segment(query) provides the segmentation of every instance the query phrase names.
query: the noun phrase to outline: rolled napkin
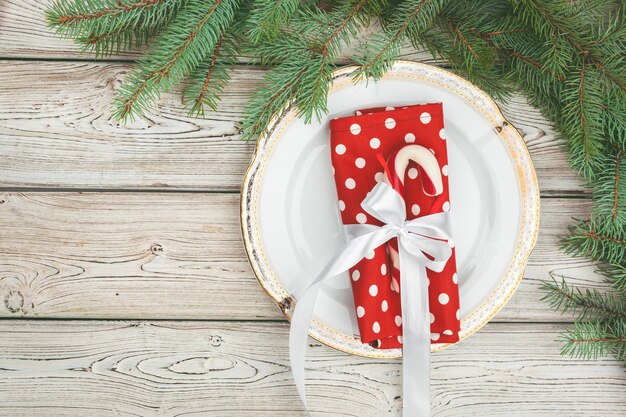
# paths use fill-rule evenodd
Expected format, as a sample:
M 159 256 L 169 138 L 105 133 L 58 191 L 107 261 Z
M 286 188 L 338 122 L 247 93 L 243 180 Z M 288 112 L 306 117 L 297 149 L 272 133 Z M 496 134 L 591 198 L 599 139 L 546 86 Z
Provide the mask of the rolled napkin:
M 330 120 L 331 155 L 342 220 L 345 225 L 366 224 L 380 226 L 381 222 L 363 210 L 361 204 L 377 182 L 386 182 L 403 197 L 408 220 L 450 210 L 447 149 L 441 102 L 408 106 L 364 109 L 351 116 Z M 397 239 L 392 240 L 376 248 L 349 270 L 361 341 L 378 349 L 402 348 L 402 319 L 400 274 Z M 460 319 L 458 283 L 454 250 L 441 272 L 427 270 L 431 341 L 438 343 L 453 343 L 459 340 Z

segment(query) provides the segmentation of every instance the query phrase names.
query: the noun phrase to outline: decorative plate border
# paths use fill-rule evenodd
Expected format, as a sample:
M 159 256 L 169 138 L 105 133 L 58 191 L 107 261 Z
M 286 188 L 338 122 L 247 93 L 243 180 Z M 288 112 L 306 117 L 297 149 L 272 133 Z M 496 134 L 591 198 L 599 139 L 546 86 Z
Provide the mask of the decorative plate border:
M 437 67 L 409 61 L 397 61 L 383 78 L 418 79 L 437 85 L 459 95 L 479 110 L 491 123 L 505 145 L 508 153 L 515 165 L 522 199 L 521 222 L 517 246 L 508 269 L 495 289 L 485 301 L 461 321 L 460 340 L 464 339 L 485 325 L 506 303 L 514 293 L 523 276 L 526 263 L 535 245 L 539 226 L 539 190 L 536 175 L 529 152 L 521 135 L 505 118 L 496 103 L 484 92 L 468 81 L 452 73 Z M 268 133 L 258 140 L 254 154 L 244 178 L 241 195 L 241 223 L 244 242 L 248 258 L 256 276 L 263 289 L 278 305 L 286 318 L 290 320 L 295 303 L 294 298 L 286 292 L 273 272 L 264 252 L 260 237 L 257 217 L 260 185 L 267 160 L 273 148 L 293 119 L 297 118 L 297 112 L 292 103 L 282 114 L 274 116 L 269 126 Z M 342 333 L 314 319 L 308 334 L 320 342 L 344 352 L 372 358 L 397 358 L 402 356 L 401 349 L 380 350 L 363 343 L 356 337 Z M 351 66 L 337 69 L 333 74 L 332 91 L 354 82 L 352 74 L 358 67 Z M 447 348 L 451 344 L 432 344 L 432 352 Z

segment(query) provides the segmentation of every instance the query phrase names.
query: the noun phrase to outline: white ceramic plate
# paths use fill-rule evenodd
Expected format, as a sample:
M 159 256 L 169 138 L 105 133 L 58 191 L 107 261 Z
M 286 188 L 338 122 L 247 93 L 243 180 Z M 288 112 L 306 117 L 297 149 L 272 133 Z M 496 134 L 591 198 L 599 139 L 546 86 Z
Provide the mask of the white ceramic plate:
M 526 146 L 515 128 L 505 120 L 495 103 L 483 92 L 464 79 L 439 68 L 411 62 L 399 62 L 378 82 L 352 81 L 353 66 L 337 70 L 328 99 L 329 114 L 321 121 L 306 125 L 293 108 L 274 118 L 269 134 L 259 140 L 256 152 L 245 178 L 242 191 L 242 224 L 245 244 L 251 264 L 263 288 L 279 305 L 288 318 L 301 291 L 342 243 L 341 224 L 330 158 L 328 122 L 331 118 L 353 114 L 358 109 L 381 106 L 398 106 L 429 102 L 442 102 L 448 147 L 453 231 L 456 245 L 462 321 L 460 337 L 464 338 L 485 324 L 505 303 L 513 293 L 522 277 L 525 263 L 535 243 L 539 217 L 539 195 L 535 173 Z M 309 335 L 321 342 L 347 352 L 370 357 L 401 357 L 400 349 L 379 350 L 360 342 L 349 278 L 346 272 L 323 287 L 319 295 Z M 444 348 L 444 344 L 433 345 L 433 350 Z

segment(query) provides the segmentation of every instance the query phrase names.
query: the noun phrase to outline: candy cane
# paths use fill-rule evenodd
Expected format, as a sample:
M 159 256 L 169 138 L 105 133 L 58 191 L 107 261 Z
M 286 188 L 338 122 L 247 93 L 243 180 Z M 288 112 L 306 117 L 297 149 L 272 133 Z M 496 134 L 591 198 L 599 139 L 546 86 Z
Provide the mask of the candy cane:
M 407 168 L 411 161 L 415 162 L 421 170 L 421 181 L 423 192 L 429 196 L 437 196 L 443 194 L 443 182 L 440 168 L 437 160 L 432 151 L 422 146 L 421 145 L 405 145 L 390 155 L 388 162 L 388 168 L 382 180 L 390 185 L 403 196 L 405 195 L 404 190 L 404 180 Z M 399 270 L 399 257 L 398 252 L 397 241 L 395 239 L 389 242 L 388 248 L 393 267 L 392 274 L 391 289 L 396 292 L 399 292 L 399 286 L 397 274 Z

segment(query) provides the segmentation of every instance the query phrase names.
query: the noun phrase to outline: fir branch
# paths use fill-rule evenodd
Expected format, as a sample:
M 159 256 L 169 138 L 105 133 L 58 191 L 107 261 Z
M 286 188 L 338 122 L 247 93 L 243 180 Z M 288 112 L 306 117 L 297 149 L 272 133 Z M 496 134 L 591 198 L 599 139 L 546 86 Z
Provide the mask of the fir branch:
M 485 1 L 480 3 L 464 0 L 459 0 L 446 5 L 430 27 L 424 30 L 416 37 L 410 37 L 411 42 L 415 48 L 424 48 L 431 52 L 434 58 L 443 58 L 450 64 L 454 72 L 461 74 L 496 98 L 503 99 L 510 93 L 511 89 L 503 79 L 504 74 L 499 64 L 497 51 L 489 40 L 489 36 L 482 33 L 486 28 L 490 28 L 493 20 L 507 9 L 502 7 L 503 3 L 497 0 Z
M 392 12 L 388 13 L 387 18 L 383 20 L 383 31 L 370 39 L 353 58 L 361 67 L 354 75 L 355 79 L 365 76 L 379 79 L 391 66 L 398 55 L 406 37 L 415 39 L 419 37 L 420 33 L 430 27 L 434 19 L 441 10 L 448 0 L 406 0 L 395 7 Z
M 599 214 L 611 221 L 614 225 L 626 228 L 626 163 L 624 160 L 624 152 L 616 149 L 613 153 L 608 150 L 603 153 L 599 162 L 602 168 L 599 173 L 591 184 L 594 191 L 594 212 Z
M 571 13 L 571 4 L 567 5 L 561 0 L 547 2 L 540 0 L 513 0 L 514 10 L 517 19 L 529 27 L 550 46 L 544 49 L 542 59 L 543 65 L 560 75 L 563 76 L 571 64 L 571 61 L 574 54 L 571 45 L 567 42 L 571 39 L 565 28 L 571 28 L 579 17 Z
M 614 77 L 606 69 L 602 57 L 612 54 L 595 54 L 593 48 L 605 43 L 615 38 L 616 33 L 618 40 L 620 31 L 623 27 L 623 19 L 615 19 L 609 14 L 609 24 L 604 24 L 607 5 L 605 0 L 555 0 L 551 1 L 539 0 L 513 0 L 516 16 L 532 27 L 538 34 L 551 43 L 555 56 L 564 58 L 575 54 L 585 58 L 591 64 L 605 71 L 607 76 Z M 561 54 L 555 53 L 558 47 L 571 49 L 573 53 Z M 565 60 L 559 64 L 555 62 L 555 67 L 565 69 L 571 64 Z
M 103 17 L 112 16 L 116 17 L 142 10 L 151 9 L 164 0 L 133 0 L 126 2 L 116 1 L 104 1 L 96 10 L 90 9 L 93 3 L 89 2 L 76 1 L 71 5 L 76 8 L 84 8 L 84 10 L 79 12 L 69 9 L 63 9 L 64 6 L 68 6 L 68 4 L 58 2 L 54 4 L 50 10 L 49 16 L 53 22 L 57 22 L 60 25 L 65 25 L 75 27 L 77 23 L 92 20 L 96 20 Z
M 606 276 L 607 280 L 611 285 L 612 288 L 622 294 L 626 295 L 626 260 L 621 264 L 603 264 L 598 267 L 598 271 Z
M 622 156 L 622 151 L 618 151 L 615 157 L 614 164 L 615 168 L 613 173 L 614 179 L 613 188 L 611 192 L 613 195 L 613 200 L 611 208 L 611 218 L 614 223 L 620 220 L 620 224 L 624 222 L 624 219 L 618 216 L 626 214 L 626 191 L 620 191 L 624 186 L 623 180 L 620 182 L 620 177 L 625 175 L 621 172 L 626 172 L 623 163 L 621 162 Z
M 615 93 L 607 83 L 611 83 L 609 76 L 619 82 L 623 67 L 612 63 L 620 59 L 605 60 L 603 56 L 613 56 L 623 43 L 622 26 L 616 18 L 605 24 L 600 9 L 604 6 L 602 1 L 570 1 L 516 0 L 514 10 L 499 31 L 504 34 L 493 38 L 494 46 L 510 57 L 509 65 L 517 81 L 532 99 L 531 104 L 536 105 L 555 123 L 557 128 L 568 138 L 573 164 L 586 178 L 593 179 L 601 171 L 601 149 L 608 133 L 620 142 L 620 124 L 624 112 L 618 108 L 625 97 Z M 612 54 L 598 54 L 597 47 L 599 39 L 610 40 Z M 531 29 L 531 33 L 510 33 L 511 29 L 526 26 Z M 547 81 L 544 72 L 550 72 L 555 80 L 540 88 Z M 514 63 L 519 59 L 535 68 L 524 68 Z M 602 71 L 606 64 L 611 70 Z M 611 127 L 611 134 L 606 130 Z
M 62 1 L 58 0 L 50 6 L 46 13 L 48 25 L 64 37 L 75 39 L 86 51 L 94 51 L 97 56 L 124 51 L 143 44 L 169 22 L 173 17 L 185 4 L 187 0 L 78 0 Z
M 563 117 L 562 128 L 570 141 L 577 141 L 581 143 L 584 154 L 581 165 L 578 169 L 584 170 L 590 162 L 590 158 L 598 154 L 598 147 L 602 140 L 601 131 L 593 123 L 602 119 L 602 99 L 601 90 L 592 78 L 584 56 L 580 62 L 580 67 L 573 70 L 578 76 L 574 75 L 567 81 L 562 96 L 563 104 Z
M 117 53 L 121 53 L 141 46 L 147 44 L 148 40 L 155 36 L 160 30 L 159 26 L 142 25 L 140 29 L 136 29 L 127 27 L 99 34 L 91 33 L 85 36 L 76 37 L 76 42 L 81 45 L 84 51 L 93 51 L 96 57 L 101 57 Z
M 186 99 L 191 100 L 189 114 L 193 116 L 204 117 L 206 106 L 216 112 L 219 97 L 230 77 L 228 71 L 229 68 L 237 62 L 231 58 L 236 54 L 224 54 L 222 46 L 225 41 L 227 34 L 222 34 L 217 41 L 212 54 L 198 67 L 190 77 L 190 81 L 184 91 L 183 96 Z M 221 55 L 231 60 L 227 63 L 217 61 Z
M 288 105 L 293 104 L 308 124 L 314 116 L 318 118 L 327 111 L 326 100 L 334 66 L 334 62 L 338 55 L 341 45 L 348 44 L 357 33 L 358 26 L 368 22 L 370 13 L 377 6 L 370 0 L 370 8 L 366 7 L 368 0 L 359 0 L 344 3 L 328 12 L 315 8 L 301 10 L 298 16 L 294 17 L 290 31 L 286 31 L 281 37 L 273 42 L 271 47 L 261 47 L 256 49 L 263 63 L 279 63 L 265 76 L 265 87 L 255 94 L 247 107 L 244 120 L 241 126 L 243 139 L 252 140 L 264 133 L 273 115 L 281 113 Z
M 331 67 L 334 63 L 334 60 L 339 52 L 339 42 L 343 39 L 348 44 L 351 37 L 343 35 L 346 33 L 356 35 L 356 29 L 357 17 L 364 7 L 368 0 L 358 0 L 356 4 L 350 9 L 342 20 L 337 25 L 331 25 L 332 31 L 325 39 L 322 44 L 318 47 L 322 65 L 321 64 L 311 90 L 312 94 L 310 101 L 312 105 L 310 110 L 304 105 L 303 112 L 306 122 L 310 121 L 314 112 L 318 120 L 324 113 L 327 112 L 326 103 L 326 98 L 331 77 Z
M 578 256 L 587 256 L 598 261 L 602 261 L 614 264 L 621 264 L 626 258 L 626 228 L 616 225 L 607 216 L 593 215 L 590 220 L 580 222 L 576 225 L 570 226 L 570 231 L 571 235 L 564 240 L 563 246 L 566 253 Z
M 510 10 L 497 20 L 498 24 L 487 26 L 488 32 L 482 33 L 476 29 L 476 34 L 489 42 L 498 53 L 504 80 L 515 89 L 524 93 L 531 105 L 540 109 L 545 117 L 559 125 L 562 117 L 561 110 L 561 95 L 564 85 L 565 77 L 546 67 L 542 61 L 545 55 L 545 42 L 520 22 Z
M 573 312 L 576 316 L 576 320 L 581 321 L 591 318 L 596 319 L 617 319 L 626 320 L 626 295 L 610 292 L 603 293 L 595 289 L 586 288 L 584 291 L 577 287 L 567 284 L 564 278 L 561 275 L 561 282 L 557 281 L 556 276 L 551 274 L 552 281 L 543 282 L 541 288 L 547 294 L 541 299 L 547 301 L 552 309 L 562 313 Z
M 162 91 L 167 91 L 196 69 L 207 56 L 212 53 L 218 41 L 229 28 L 239 4 L 239 0 L 217 0 L 206 2 L 202 0 L 192 0 L 176 17 L 165 32 L 160 36 L 151 54 L 145 59 L 140 61 L 139 65 L 118 91 L 115 116 L 122 121 L 139 116 L 157 99 Z
M 287 27 L 292 17 L 295 15 L 302 0 L 255 0 L 251 7 L 251 12 L 248 24 L 250 28 L 248 31 L 248 35 L 253 44 L 257 44 L 263 41 L 268 41 L 278 36 L 285 27 Z
M 265 76 L 265 84 L 279 87 L 273 91 L 266 87 L 259 90 L 251 99 L 246 110 L 245 116 L 240 128 L 243 140 L 253 140 L 264 133 L 273 115 L 278 114 L 285 110 L 286 106 L 293 98 L 293 90 L 295 86 L 299 84 L 308 68 L 304 67 L 298 69 L 293 73 L 294 68 L 289 62 L 278 66 Z
M 587 322 L 575 322 L 573 330 L 562 335 L 562 340 L 564 343 L 562 350 L 562 354 L 585 359 L 593 359 L 611 354 L 619 361 L 626 362 L 626 321 L 620 320 L 609 320 L 605 321 L 597 320 Z

